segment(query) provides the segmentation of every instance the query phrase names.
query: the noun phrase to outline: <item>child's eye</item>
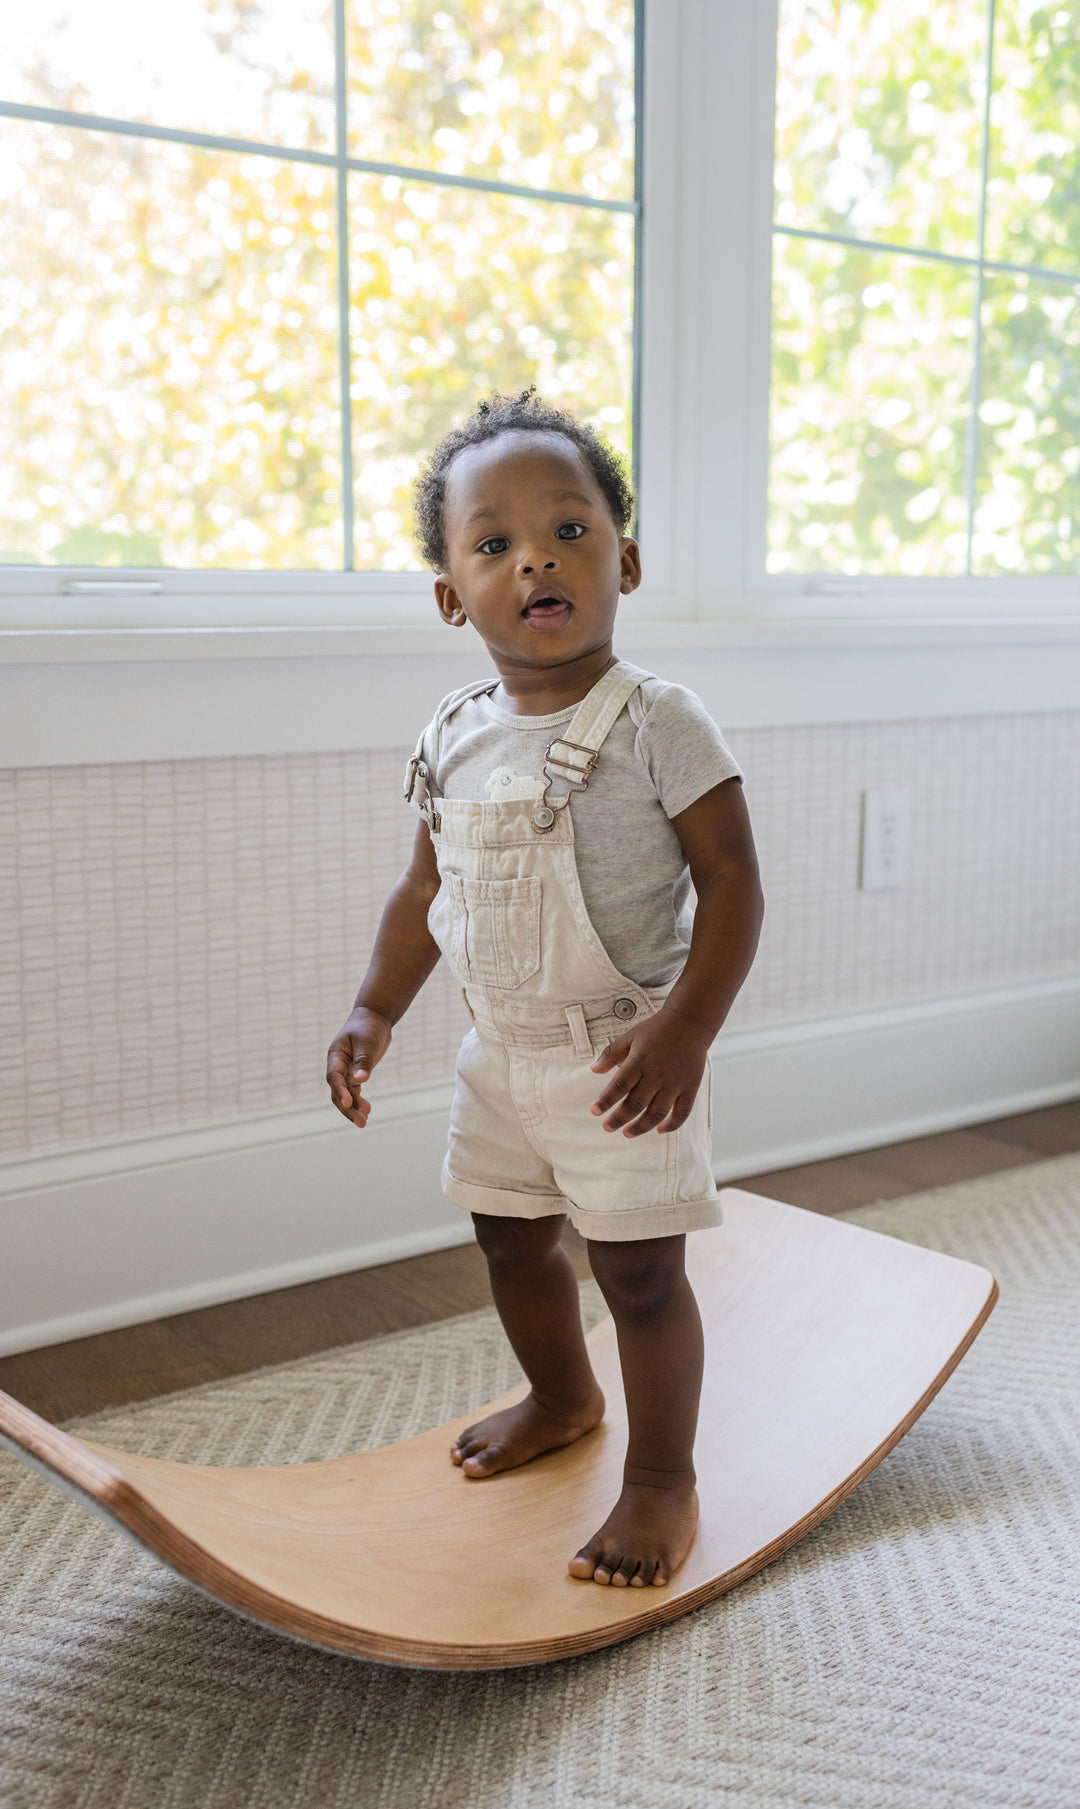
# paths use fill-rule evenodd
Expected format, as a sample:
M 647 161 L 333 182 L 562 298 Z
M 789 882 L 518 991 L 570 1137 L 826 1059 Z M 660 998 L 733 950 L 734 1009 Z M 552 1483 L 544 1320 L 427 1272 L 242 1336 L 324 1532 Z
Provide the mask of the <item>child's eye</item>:
M 496 554 L 504 552 L 510 544 L 506 537 L 492 537 L 480 543 L 478 549 L 481 553 L 490 554 Z
M 575 540 L 581 537 L 586 530 L 583 524 L 575 522 L 569 522 L 560 525 L 556 530 L 556 537 L 571 540 Z

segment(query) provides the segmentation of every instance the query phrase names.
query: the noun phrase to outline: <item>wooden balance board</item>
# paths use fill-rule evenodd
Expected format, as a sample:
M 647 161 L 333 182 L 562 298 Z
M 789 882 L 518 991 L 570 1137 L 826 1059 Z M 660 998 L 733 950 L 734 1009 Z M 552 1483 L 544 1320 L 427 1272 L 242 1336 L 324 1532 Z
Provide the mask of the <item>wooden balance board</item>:
M 688 1238 L 688 1265 L 705 1320 L 707 1363 L 696 1457 L 702 1510 L 699 1531 L 684 1566 L 665 1588 L 612 1588 L 569 1578 L 566 1563 L 605 1518 L 619 1491 L 626 1422 L 613 1324 L 608 1318 L 589 1335 L 592 1360 L 609 1405 L 605 1424 L 577 1444 L 492 1479 L 468 1482 L 447 1457 L 452 1437 L 482 1414 L 520 1396 L 520 1388 L 436 1430 L 371 1452 L 285 1467 L 229 1468 L 167 1462 L 104 1447 L 68 1435 L 0 1393 L 0 1438 L 11 1451 L 110 1520 L 215 1600 L 272 1629 L 323 1648 L 394 1664 L 446 1668 L 508 1667 L 563 1658 L 607 1646 L 674 1619 L 726 1592 L 785 1552 L 843 1501 L 908 1431 L 968 1349 L 998 1297 L 994 1277 L 973 1264 L 738 1190 L 724 1191 L 724 1227 Z

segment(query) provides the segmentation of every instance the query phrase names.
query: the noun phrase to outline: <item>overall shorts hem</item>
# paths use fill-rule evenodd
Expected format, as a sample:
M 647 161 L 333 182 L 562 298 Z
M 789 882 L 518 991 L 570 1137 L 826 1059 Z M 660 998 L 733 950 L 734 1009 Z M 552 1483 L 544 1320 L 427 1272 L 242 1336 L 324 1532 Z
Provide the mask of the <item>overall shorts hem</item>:
M 574 1210 L 561 1194 L 511 1190 L 463 1180 L 453 1174 L 447 1160 L 442 1169 L 442 1186 L 445 1196 L 454 1204 L 467 1211 L 483 1215 L 511 1217 L 532 1220 L 548 1216 L 560 1216 Z
M 567 1202 L 566 1211 L 579 1234 L 588 1239 L 600 1242 L 622 1242 L 674 1236 L 719 1226 L 722 1222 L 722 1210 L 718 1198 L 714 1194 L 695 1201 L 682 1201 L 666 1206 L 647 1206 L 601 1211 L 579 1208 L 572 1202 Z

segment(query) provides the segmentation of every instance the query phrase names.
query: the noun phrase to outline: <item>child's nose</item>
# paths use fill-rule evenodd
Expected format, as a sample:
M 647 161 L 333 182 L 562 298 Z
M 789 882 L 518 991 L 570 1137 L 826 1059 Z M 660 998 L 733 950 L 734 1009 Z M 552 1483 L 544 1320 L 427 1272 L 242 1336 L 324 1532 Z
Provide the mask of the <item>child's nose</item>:
M 523 555 L 519 565 L 519 569 L 522 575 L 530 575 L 540 570 L 551 571 L 558 569 L 558 562 L 557 558 L 533 552 L 529 552 Z

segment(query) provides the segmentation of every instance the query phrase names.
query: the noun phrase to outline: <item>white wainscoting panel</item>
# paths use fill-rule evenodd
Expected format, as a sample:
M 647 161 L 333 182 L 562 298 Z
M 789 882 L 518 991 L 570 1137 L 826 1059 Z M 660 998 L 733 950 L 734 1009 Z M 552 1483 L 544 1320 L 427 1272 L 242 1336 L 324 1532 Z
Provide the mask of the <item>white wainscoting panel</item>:
M 471 1221 L 441 1196 L 438 1177 L 445 1140 L 449 1086 L 386 1093 L 367 1130 L 357 1133 L 323 1106 L 14 1160 L 0 1167 L 0 1221 L 4 1258 L 0 1281 L 0 1355 L 19 1351 L 462 1242 L 471 1236 Z M 1080 1093 L 1080 974 L 1051 980 L 727 1033 L 714 1055 L 715 1168 L 720 1181 L 1067 1099 Z
M 323 1106 L 325 1047 L 344 1017 L 363 972 L 386 895 L 408 857 L 416 820 L 400 799 L 405 749 L 0 771 L 0 1153 L 11 1159 Z M 732 1033 L 1048 979 L 1080 968 L 1080 713 L 922 722 L 739 730 L 731 739 L 745 770 L 767 901 L 764 937 L 753 973 L 733 1012 Z M 447 1082 L 467 1016 L 443 963 L 400 1024 L 378 1080 L 392 1090 Z M 873 785 L 912 790 L 912 845 L 904 889 L 869 894 L 858 889 L 862 790 Z

